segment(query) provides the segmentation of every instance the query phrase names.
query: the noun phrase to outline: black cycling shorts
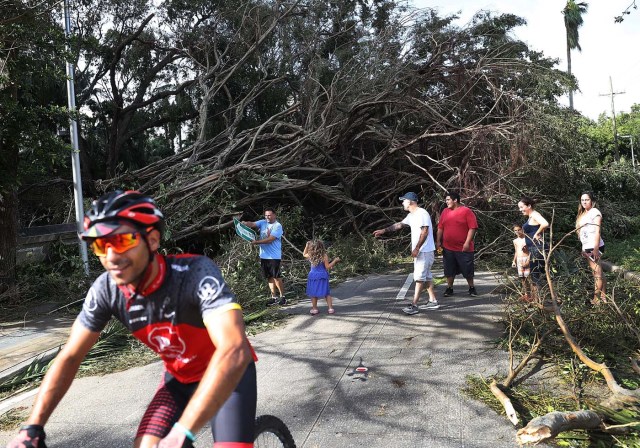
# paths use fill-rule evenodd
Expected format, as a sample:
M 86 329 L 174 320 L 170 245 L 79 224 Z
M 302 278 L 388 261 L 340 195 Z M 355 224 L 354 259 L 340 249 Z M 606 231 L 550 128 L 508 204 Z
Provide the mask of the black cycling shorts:
M 282 261 L 278 259 L 261 259 L 261 268 L 262 274 L 266 279 L 273 278 L 282 278 L 280 267 Z
M 240 443 L 247 448 L 253 447 L 257 394 L 256 369 L 253 361 L 247 368 L 237 387 L 215 416 L 210 420 L 210 424 L 216 448 L 222 448 L 231 443 L 236 444 Z M 199 383 L 181 383 L 166 371 L 162 381 L 140 423 L 137 433 L 136 438 L 146 435 L 150 435 L 162 438 L 168 434 L 183 412 Z
M 474 278 L 474 252 L 453 251 L 443 248 L 443 265 L 445 277 L 454 277 L 460 273 L 466 279 Z

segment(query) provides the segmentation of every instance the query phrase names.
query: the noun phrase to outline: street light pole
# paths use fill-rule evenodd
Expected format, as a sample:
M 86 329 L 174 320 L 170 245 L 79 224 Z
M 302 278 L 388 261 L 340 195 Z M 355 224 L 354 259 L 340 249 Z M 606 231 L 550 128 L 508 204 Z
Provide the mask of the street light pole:
M 76 224 L 78 233 L 83 232 L 83 220 L 84 216 L 82 187 L 80 167 L 78 136 L 77 122 L 75 118 L 76 111 L 74 81 L 74 65 L 67 59 L 66 64 L 68 106 L 70 114 L 70 137 L 72 149 L 72 164 L 76 218 Z M 63 14 L 66 42 L 66 50 L 68 55 L 70 52 L 69 40 L 71 36 L 71 22 L 70 18 L 68 0 L 64 0 L 63 5 Z M 88 256 L 86 243 L 79 239 L 79 248 L 84 268 L 85 275 L 89 274 Z

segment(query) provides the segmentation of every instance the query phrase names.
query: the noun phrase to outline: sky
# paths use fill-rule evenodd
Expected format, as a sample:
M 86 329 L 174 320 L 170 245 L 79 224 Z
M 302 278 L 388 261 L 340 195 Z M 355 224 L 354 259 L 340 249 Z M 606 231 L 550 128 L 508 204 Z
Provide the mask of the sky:
M 579 30 L 581 51 L 572 50 L 572 71 L 578 80 L 580 92 L 574 92 L 574 108 L 589 118 L 596 119 L 602 112 L 611 117 L 610 76 L 614 92 L 626 92 L 614 96 L 615 113 L 629 112 L 633 104 L 640 104 L 640 1 L 636 2 L 638 9 L 630 8 L 631 14 L 627 15 L 622 23 L 614 23 L 614 17 L 620 15 L 634 0 L 580 0 L 588 3 L 588 12 L 583 16 L 584 24 Z M 560 59 L 559 69 L 566 70 L 566 36 L 562 12 L 567 0 L 409 0 L 416 8 L 436 8 L 440 15 L 457 14 L 461 17 L 457 24 L 463 27 L 477 11 L 482 10 L 515 14 L 526 19 L 527 25 L 514 29 L 515 36 L 528 44 L 530 48 L 543 52 L 546 56 Z M 569 105 L 568 97 L 560 99 L 562 104 Z

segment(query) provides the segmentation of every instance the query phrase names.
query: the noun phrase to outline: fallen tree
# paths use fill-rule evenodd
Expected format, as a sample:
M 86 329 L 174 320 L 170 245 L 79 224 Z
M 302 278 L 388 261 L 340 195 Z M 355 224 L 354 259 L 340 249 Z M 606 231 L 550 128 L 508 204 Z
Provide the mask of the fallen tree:
M 170 219 L 171 238 L 177 241 L 214 234 L 229 226 L 230 217 L 243 212 L 260 213 L 264 204 L 301 205 L 309 215 L 321 214 L 331 227 L 360 232 L 389 219 L 387 213 L 396 206 L 399 192 L 417 190 L 431 212 L 438 212 L 443 194 L 449 188 L 459 189 L 468 204 L 479 206 L 496 197 L 504 200 L 510 175 L 528 161 L 525 155 L 540 135 L 534 121 L 548 104 L 539 92 L 563 92 L 564 75 L 553 69 L 553 62 L 532 54 L 526 45 L 509 37 L 509 31 L 524 22 L 513 15 L 478 14 L 467 28 L 453 27 L 451 18 L 440 18 L 431 11 L 396 17 L 384 31 L 369 35 L 364 28 L 349 41 L 326 52 L 326 44 L 337 36 L 335 29 L 327 35 L 312 33 L 296 45 L 307 50 L 304 56 L 258 51 L 265 42 L 284 50 L 286 46 L 280 33 L 290 25 L 288 17 L 301 13 L 293 7 L 269 21 L 251 43 L 245 35 L 241 43 L 247 53 L 236 56 L 231 67 L 222 59 L 208 66 L 200 81 L 206 84 L 206 103 L 213 92 L 224 93 L 234 77 L 221 75 L 239 72 L 249 62 L 267 67 L 254 86 L 236 97 L 226 96 L 224 109 L 213 112 L 209 106 L 199 108 L 207 119 L 200 119 L 201 126 L 214 119 L 225 123 L 225 127 L 211 138 L 199 138 L 188 150 L 102 183 L 103 189 L 129 185 L 158 196 Z M 287 105 L 251 127 L 241 120 L 261 98 L 286 85 L 293 86 Z
M 522 318 L 523 307 L 507 308 L 509 328 L 509 373 L 499 387 L 495 379 L 489 388 L 496 398 L 501 402 L 510 421 L 515 425 L 519 425 L 519 418 L 508 396 L 509 390 L 520 373 L 524 371 L 530 361 L 541 358 L 545 340 L 554 333 L 559 333 L 570 351 L 585 366 L 602 376 L 610 393 L 593 409 L 563 412 L 553 411 L 530 420 L 525 426 L 517 431 L 516 439 L 519 444 L 536 444 L 554 438 L 562 432 L 579 429 L 618 433 L 621 426 L 626 430 L 639 425 L 638 421 L 624 425 L 607 425 L 604 421 L 627 409 L 636 410 L 640 397 L 640 389 L 630 389 L 622 386 L 607 363 L 595 361 L 583 348 L 574 335 L 560 305 L 572 302 L 568 297 L 561 298 L 557 290 L 558 276 L 552 273 L 554 254 L 570 234 L 566 234 L 555 244 L 550 245 L 549 251 L 545 256 L 545 267 L 546 281 L 548 288 L 546 296 L 538 303 L 526 305 L 529 312 L 526 318 Z M 638 335 L 637 323 L 616 303 L 615 293 L 611 293 L 606 297 L 608 310 L 633 337 Z M 514 368 L 514 356 L 513 344 L 516 338 L 522 335 L 521 330 L 528 325 L 528 331 L 533 330 L 527 352 L 523 354 L 519 363 Z M 629 358 L 631 369 L 637 373 L 636 352 Z M 518 318 L 509 315 L 510 312 L 520 312 Z M 580 321 L 573 316 L 574 326 Z M 553 237 L 552 226 L 549 231 Z M 555 326 L 550 325 L 555 320 Z

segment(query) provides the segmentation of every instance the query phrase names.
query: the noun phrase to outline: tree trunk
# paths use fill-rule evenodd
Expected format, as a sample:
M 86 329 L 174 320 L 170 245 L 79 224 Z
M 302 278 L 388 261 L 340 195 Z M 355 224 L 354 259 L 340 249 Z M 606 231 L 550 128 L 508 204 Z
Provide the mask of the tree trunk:
M 16 280 L 15 273 L 17 239 L 17 195 L 16 191 L 17 185 L 18 161 L 19 153 L 15 138 L 20 132 L 18 123 L 11 119 L 9 109 L 1 106 L 0 115 L 5 117 L 1 120 L 4 124 L 0 128 L 0 230 L 0 278 L 0 294 L 4 293 L 14 285 Z M 4 92 L 0 92 L 0 98 L 4 96 L 10 99 L 5 104 L 10 103 L 14 104 L 17 99 L 17 85 L 9 85 Z
M 571 49 L 569 44 L 568 35 L 567 38 L 567 63 L 568 69 L 567 71 L 570 76 L 572 74 L 571 59 Z M 569 94 L 569 102 L 570 110 L 572 111 L 574 110 L 573 95 L 573 89 L 570 89 Z
M 120 160 L 120 156 L 123 148 L 127 141 L 125 135 L 129 127 L 135 111 L 121 112 L 115 104 L 113 119 L 109 136 L 110 140 L 108 148 L 107 165 L 107 173 L 108 177 L 115 177 Z
M 17 238 L 17 197 L 15 189 L 8 185 L 3 181 L 0 187 L 0 226 L 3 230 L 0 233 L 0 294 L 4 293 L 14 285 L 16 280 L 15 273 L 16 258 Z M 2 148 L 0 148 L 1 159 L 7 156 L 6 151 Z

